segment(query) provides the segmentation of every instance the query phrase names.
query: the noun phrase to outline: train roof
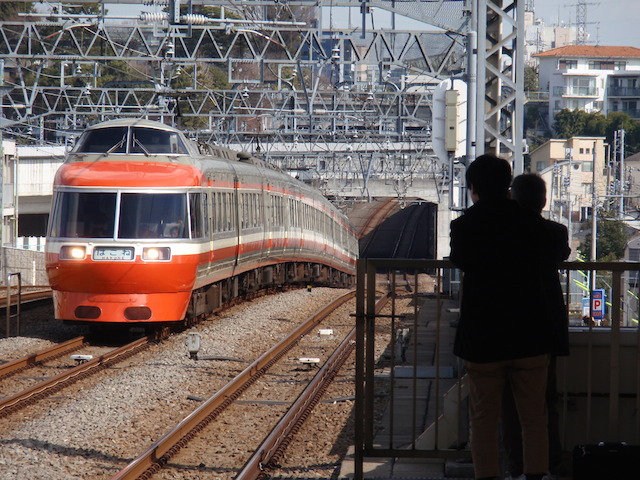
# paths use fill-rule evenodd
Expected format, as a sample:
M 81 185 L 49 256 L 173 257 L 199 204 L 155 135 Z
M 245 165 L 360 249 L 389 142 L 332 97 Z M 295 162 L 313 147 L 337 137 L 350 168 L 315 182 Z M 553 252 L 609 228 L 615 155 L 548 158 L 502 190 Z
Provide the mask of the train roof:
M 181 133 L 178 129 L 160 122 L 145 119 L 133 118 L 124 118 L 120 119 L 117 119 L 101 122 L 87 127 L 87 130 L 117 126 L 136 126 L 153 128 L 173 131 Z

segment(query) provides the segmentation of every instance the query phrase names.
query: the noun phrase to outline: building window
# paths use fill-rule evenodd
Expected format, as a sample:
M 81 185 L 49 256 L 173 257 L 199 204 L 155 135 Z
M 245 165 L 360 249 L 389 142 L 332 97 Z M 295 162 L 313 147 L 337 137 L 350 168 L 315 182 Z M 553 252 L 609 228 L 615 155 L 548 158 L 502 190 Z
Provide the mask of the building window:
M 545 161 L 537 161 L 536 164 L 536 171 L 541 171 L 546 168 L 547 165 Z
M 579 148 L 579 152 L 580 154 L 584 154 L 585 152 L 584 153 L 584 148 Z
M 589 61 L 588 66 L 589 69 L 594 70 L 614 70 L 615 66 L 615 62 L 611 61 L 604 61 L 592 60 L 594 61 Z
M 573 69 L 577 68 L 577 60 L 559 60 L 559 64 L 558 68 L 562 70 L 563 69 Z
M 567 90 L 569 95 L 580 96 L 596 96 L 597 92 L 596 79 L 588 77 L 574 77 L 569 80 Z
M 627 62 L 623 61 L 615 61 L 614 64 L 614 69 L 617 70 L 626 70 L 626 66 Z

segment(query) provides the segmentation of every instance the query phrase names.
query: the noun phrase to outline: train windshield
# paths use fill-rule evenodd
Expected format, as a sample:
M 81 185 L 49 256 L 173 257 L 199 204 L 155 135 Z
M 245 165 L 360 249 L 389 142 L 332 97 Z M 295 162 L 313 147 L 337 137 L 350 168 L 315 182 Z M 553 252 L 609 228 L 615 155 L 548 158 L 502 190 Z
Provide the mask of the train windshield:
M 179 135 L 175 132 L 156 128 L 116 126 L 93 129 L 84 132 L 74 149 L 74 153 L 93 153 L 110 154 L 115 153 L 142 154 L 146 155 L 157 154 L 184 155 L 188 153 L 187 149 Z
M 50 235 L 54 237 L 97 238 L 113 238 L 114 230 L 116 202 L 116 193 L 94 193 L 64 192 L 56 194 L 54 213 L 52 220 Z
M 163 238 L 188 238 L 189 234 L 187 223 L 187 195 L 178 193 L 159 193 L 155 194 L 135 193 L 122 193 L 120 197 L 120 214 L 116 214 L 118 193 L 82 192 L 60 192 L 56 194 L 50 232 L 50 236 L 56 238 L 120 238 L 124 239 Z M 118 226 L 117 237 L 115 230 L 115 221 L 118 216 Z
M 120 216 L 118 238 L 188 238 L 188 230 L 185 226 L 185 219 L 187 219 L 186 194 L 167 194 L 161 193 L 157 194 L 123 193 L 121 199 Z

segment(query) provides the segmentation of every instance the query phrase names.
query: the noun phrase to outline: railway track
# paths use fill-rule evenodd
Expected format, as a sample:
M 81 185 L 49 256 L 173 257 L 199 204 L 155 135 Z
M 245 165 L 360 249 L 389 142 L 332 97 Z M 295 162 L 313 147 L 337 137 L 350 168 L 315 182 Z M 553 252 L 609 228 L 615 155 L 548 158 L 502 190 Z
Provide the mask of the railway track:
M 177 327 L 166 327 L 150 335 L 138 339 L 128 344 L 99 355 L 86 361 L 81 361 L 78 365 L 52 377 L 47 378 L 16 393 L 2 397 L 0 392 L 0 418 L 5 417 L 35 402 L 63 389 L 79 380 L 86 378 L 130 357 L 147 348 L 151 343 L 161 341 L 173 333 L 184 330 L 183 326 Z M 4 380 L 27 370 L 40 366 L 71 353 L 90 346 L 86 336 L 81 336 L 7 363 L 0 365 L 0 380 Z M 249 301 L 269 293 L 265 290 L 227 302 L 217 313 L 242 301 Z M 40 290 L 31 293 L 35 296 L 29 298 L 36 299 L 46 298 L 46 292 Z M 198 317 L 187 325 L 192 326 L 202 320 Z
M 248 365 L 288 334 L 291 329 L 339 294 L 330 289 L 284 292 L 281 299 L 269 296 L 239 305 L 222 315 L 191 330 L 203 336 L 199 360 L 190 359 L 185 344 L 186 334 L 174 335 L 144 352 L 28 407 L 16 415 L 9 415 L 0 422 L 0 429 L 3 453 L 0 457 L 0 471 L 9 474 L 8 478 L 49 478 L 56 480 L 74 477 L 106 480 L 122 469 L 146 447 L 164 436 L 177 419 L 186 417 L 234 378 Z M 325 358 L 353 326 L 350 303 L 321 323 L 334 329 L 334 335 L 326 336 L 313 333 L 302 338 L 300 344 L 287 354 L 221 417 L 236 428 L 236 418 L 257 418 L 257 425 L 264 423 L 264 427 L 244 429 L 247 435 L 229 436 L 215 433 L 216 437 L 229 439 L 220 444 L 221 449 L 231 452 L 215 459 L 204 457 L 209 466 L 205 471 L 234 458 L 233 472 L 237 472 L 261 439 L 268 435 L 268 425 L 273 425 L 295 399 L 304 385 L 317 370 L 298 365 L 299 356 L 307 355 Z M 311 416 L 328 414 L 332 426 L 322 431 L 323 445 L 335 444 L 330 438 L 347 420 L 352 403 L 353 382 L 347 368 L 330 387 L 331 402 L 325 398 Z M 195 458 L 191 444 L 159 474 L 158 478 L 195 478 L 181 469 L 181 464 Z M 280 411 L 277 418 L 268 419 L 254 414 L 272 409 Z M 201 438 L 195 438 L 196 458 Z M 230 478 L 222 469 L 219 478 Z M 26 373 L 31 377 L 37 376 L 37 371 Z M 199 459 L 192 468 L 199 470 Z M 210 436 L 204 441 L 213 444 Z M 286 393 L 286 387 L 295 393 Z
M 264 375 L 307 334 L 336 309 L 355 296 L 353 292 L 349 292 L 315 313 L 289 335 L 246 368 L 230 382 L 210 398 L 199 408 L 187 417 L 115 476 L 111 480 L 148 479 L 164 467 L 173 462 L 173 458 L 212 422 L 225 413 L 239 398 L 246 391 Z M 279 457 L 315 405 L 355 346 L 355 329 L 352 329 L 304 389 L 250 458 L 240 470 L 236 478 L 245 480 L 257 478 L 263 473 L 266 466 L 278 461 Z M 384 305 L 380 302 L 378 309 Z
M 80 336 L 45 349 L 10 362 L 0 365 L 0 381 L 29 369 L 66 355 L 78 350 L 88 344 L 86 337 Z
M 20 293 L 22 303 L 27 303 L 52 298 L 52 292 L 49 287 L 41 286 L 36 286 L 32 287 L 22 287 L 22 291 Z M 0 288 L 0 308 L 5 308 L 7 304 L 7 300 L 10 296 L 11 300 L 17 298 L 18 294 L 15 287 L 11 287 L 9 290 L 9 296 L 7 296 L 7 288 Z
M 126 345 L 114 349 L 86 361 L 82 361 L 77 366 L 67 369 L 59 374 L 48 378 L 16 393 L 0 399 L 0 418 L 10 415 L 21 409 L 53 394 L 80 380 L 90 376 L 128 358 L 149 347 L 154 337 L 148 336 L 136 340 Z M 88 345 L 84 337 L 79 337 L 43 351 L 0 366 L 0 379 L 8 377 L 28 368 L 32 368 L 39 364 L 58 358 Z

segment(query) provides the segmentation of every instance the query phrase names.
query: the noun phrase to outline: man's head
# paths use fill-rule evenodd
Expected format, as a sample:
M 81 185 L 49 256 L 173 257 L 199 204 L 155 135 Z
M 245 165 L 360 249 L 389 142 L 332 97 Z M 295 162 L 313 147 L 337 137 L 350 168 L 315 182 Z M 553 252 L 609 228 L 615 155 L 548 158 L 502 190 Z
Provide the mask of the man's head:
M 505 160 L 489 154 L 478 156 L 469 166 L 466 172 L 466 180 L 467 184 L 471 190 L 474 200 L 507 197 L 509 193 L 509 187 L 511 183 L 511 168 L 509 163 Z
M 540 214 L 546 203 L 546 185 L 544 180 L 538 174 L 523 174 L 516 177 L 513 181 L 511 188 L 511 196 L 522 206 Z

